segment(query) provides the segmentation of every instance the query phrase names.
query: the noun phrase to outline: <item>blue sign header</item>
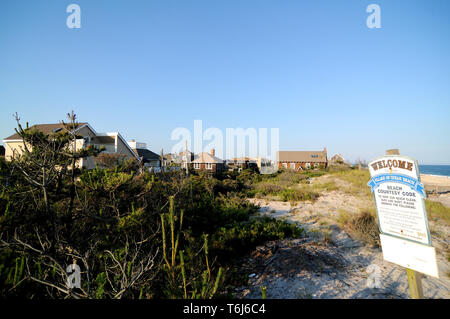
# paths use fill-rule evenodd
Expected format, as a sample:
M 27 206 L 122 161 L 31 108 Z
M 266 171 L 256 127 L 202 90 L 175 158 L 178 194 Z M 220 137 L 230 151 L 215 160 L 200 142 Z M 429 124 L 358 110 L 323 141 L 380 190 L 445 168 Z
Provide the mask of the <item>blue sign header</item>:
M 412 190 L 417 191 L 422 197 L 426 197 L 424 190 L 424 185 L 417 179 L 401 174 L 381 174 L 375 176 L 369 181 L 367 185 L 371 187 L 372 192 L 381 184 L 386 182 L 390 182 L 399 183 L 409 186 Z

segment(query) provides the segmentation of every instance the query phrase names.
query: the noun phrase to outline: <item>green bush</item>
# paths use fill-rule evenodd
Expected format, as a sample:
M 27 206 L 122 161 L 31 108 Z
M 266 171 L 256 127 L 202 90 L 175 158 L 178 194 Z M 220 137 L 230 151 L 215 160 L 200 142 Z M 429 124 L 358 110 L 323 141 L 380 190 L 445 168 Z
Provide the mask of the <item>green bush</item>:
M 301 236 L 303 232 L 303 230 L 294 224 L 290 224 L 286 222 L 267 217 L 260 220 L 259 219 L 248 223 L 235 223 L 227 227 L 221 227 L 217 232 L 212 235 L 211 242 L 211 250 L 218 256 L 219 260 L 227 260 L 231 258 L 235 258 L 243 255 L 251 250 L 255 247 L 267 241 L 288 238 L 297 238 Z
M 327 173 L 323 170 L 316 169 L 312 170 L 306 170 L 302 172 L 302 175 L 308 177 L 308 178 L 319 177 L 324 175 Z
M 280 194 L 282 200 L 285 201 L 294 201 L 292 202 L 300 201 L 304 201 L 308 200 L 315 201 L 319 196 L 317 193 L 309 190 L 301 189 L 284 189 Z
M 276 195 L 284 189 L 279 185 L 274 183 L 268 182 L 261 182 L 256 185 L 255 188 L 256 193 L 260 194 L 264 196 L 269 195 Z

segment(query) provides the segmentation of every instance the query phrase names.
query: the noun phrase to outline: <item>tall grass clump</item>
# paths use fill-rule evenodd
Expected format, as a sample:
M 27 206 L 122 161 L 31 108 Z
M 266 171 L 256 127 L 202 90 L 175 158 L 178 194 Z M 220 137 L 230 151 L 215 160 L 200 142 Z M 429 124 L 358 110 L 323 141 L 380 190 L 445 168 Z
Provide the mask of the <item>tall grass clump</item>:
M 362 211 L 362 212 L 351 218 L 348 222 L 347 226 L 350 231 L 351 235 L 357 239 L 362 241 L 372 246 L 380 246 L 379 230 L 376 217 L 368 211 Z

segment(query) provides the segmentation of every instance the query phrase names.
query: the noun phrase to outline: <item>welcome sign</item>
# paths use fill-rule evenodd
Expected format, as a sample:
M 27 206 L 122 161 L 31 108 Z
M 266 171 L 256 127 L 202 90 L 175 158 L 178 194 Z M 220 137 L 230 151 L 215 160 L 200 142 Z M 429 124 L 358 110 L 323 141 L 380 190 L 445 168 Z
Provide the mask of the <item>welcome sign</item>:
M 387 155 L 378 158 L 369 163 L 369 168 L 371 179 L 368 183 L 374 196 L 379 224 L 381 245 L 384 259 L 410 269 L 439 278 L 435 250 L 432 246 L 424 200 L 426 196 L 423 185 L 420 181 L 417 161 L 405 156 L 395 155 Z
M 431 245 L 431 238 L 428 225 L 428 221 L 424 201 L 426 196 L 423 185 L 420 181 L 417 161 L 401 155 L 387 155 L 376 159 L 369 163 L 369 168 L 371 179 L 368 184 L 373 192 L 377 209 L 380 231 L 383 234 L 390 235 L 399 238 L 427 245 Z

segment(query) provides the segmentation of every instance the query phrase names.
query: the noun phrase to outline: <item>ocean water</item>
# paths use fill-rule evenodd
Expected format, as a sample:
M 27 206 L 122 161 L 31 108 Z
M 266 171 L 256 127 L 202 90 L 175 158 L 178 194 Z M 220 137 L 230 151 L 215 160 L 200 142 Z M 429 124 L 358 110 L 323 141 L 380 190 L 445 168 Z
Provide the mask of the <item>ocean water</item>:
M 450 165 L 419 165 L 419 170 L 421 174 L 439 175 L 446 176 L 450 176 Z

